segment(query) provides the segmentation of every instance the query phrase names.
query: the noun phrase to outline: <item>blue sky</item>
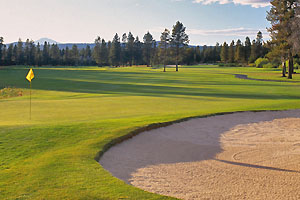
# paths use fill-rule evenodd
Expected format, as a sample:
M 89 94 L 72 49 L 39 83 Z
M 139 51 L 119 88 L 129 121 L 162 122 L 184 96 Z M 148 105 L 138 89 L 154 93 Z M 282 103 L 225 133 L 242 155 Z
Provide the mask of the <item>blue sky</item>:
M 268 36 L 266 29 L 269 25 L 266 19 L 266 11 L 270 9 L 268 0 L 0 0 L 1 10 L 0 14 L 1 20 L 0 36 L 3 36 L 6 43 L 17 41 L 19 37 L 24 40 L 28 38 L 35 40 L 43 37 L 47 37 L 62 43 L 71 42 L 93 42 L 97 35 L 107 40 L 111 40 L 115 33 L 121 35 L 130 31 L 135 35 L 139 36 L 141 40 L 143 36 L 148 30 L 153 34 L 154 38 L 158 40 L 161 32 L 166 28 L 171 29 L 175 22 L 179 20 L 187 27 L 187 31 L 190 37 L 190 44 L 201 45 L 213 45 L 217 42 L 229 41 L 240 38 L 243 42 L 247 34 L 252 40 L 260 29 L 264 34 L 266 40 Z

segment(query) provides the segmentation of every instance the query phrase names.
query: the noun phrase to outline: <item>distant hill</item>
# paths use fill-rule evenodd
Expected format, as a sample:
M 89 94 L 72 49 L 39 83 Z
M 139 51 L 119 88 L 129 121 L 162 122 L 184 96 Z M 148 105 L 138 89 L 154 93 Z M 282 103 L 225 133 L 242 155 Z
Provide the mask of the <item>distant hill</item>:
M 47 42 L 51 44 L 57 44 L 60 50 L 61 49 L 66 49 L 68 47 L 70 49 L 71 49 L 73 45 L 77 45 L 78 49 L 80 50 L 87 47 L 88 46 L 90 46 L 91 49 L 95 47 L 95 43 L 60 43 L 54 40 L 47 38 L 42 38 L 33 42 L 37 45 L 39 42 L 41 49 L 43 49 L 44 43 Z M 189 45 L 189 47 L 197 47 L 194 45 Z M 157 46 L 158 46 L 160 42 L 158 40 L 157 42 Z M 16 45 L 17 43 L 18 42 L 14 42 L 13 45 Z M 201 51 L 203 48 L 203 46 L 200 46 Z M 209 46 L 207 47 L 211 47 L 213 46 Z
M 40 43 L 40 45 L 42 45 L 46 42 L 52 44 L 58 44 L 60 43 L 56 41 L 48 38 L 42 38 L 36 41 L 33 42 L 36 44 Z

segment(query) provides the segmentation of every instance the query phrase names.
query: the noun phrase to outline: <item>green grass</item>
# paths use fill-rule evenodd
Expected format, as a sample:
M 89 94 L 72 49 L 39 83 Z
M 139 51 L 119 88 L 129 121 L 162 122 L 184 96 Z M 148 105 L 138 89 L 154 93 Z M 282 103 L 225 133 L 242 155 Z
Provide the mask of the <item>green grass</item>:
M 154 123 L 171 121 L 183 118 L 225 112 L 253 110 L 275 110 L 300 108 L 300 100 L 299 83 L 262 82 L 237 79 L 232 75 L 238 73 L 270 78 L 270 74 L 278 76 L 280 72 L 268 69 L 242 68 L 223 68 L 215 66 L 187 66 L 180 69 L 179 73 L 169 68 L 167 73 L 163 73 L 161 69 L 155 69 L 143 67 L 121 68 L 73 67 L 46 67 L 34 69 L 36 78 L 32 83 L 32 120 L 29 120 L 29 85 L 24 78 L 29 70 L 23 67 L 5 68 L 0 70 L 0 89 L 9 86 L 19 88 L 24 91 L 24 95 L 20 97 L 0 99 L 0 199 L 169 199 L 169 198 L 146 192 L 128 185 L 114 177 L 100 166 L 94 158 L 109 143 L 114 139 L 125 135 L 138 128 Z

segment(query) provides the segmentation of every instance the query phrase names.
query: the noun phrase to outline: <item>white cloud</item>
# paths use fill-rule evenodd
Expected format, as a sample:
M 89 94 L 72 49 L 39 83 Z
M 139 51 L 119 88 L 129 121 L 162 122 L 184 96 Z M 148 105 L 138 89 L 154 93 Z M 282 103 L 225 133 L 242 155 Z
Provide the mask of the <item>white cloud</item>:
M 195 35 L 210 36 L 241 36 L 245 37 L 247 36 L 252 37 L 257 35 L 258 31 L 261 31 L 266 39 L 268 37 L 268 33 L 265 29 L 263 30 L 247 28 L 239 27 L 241 28 L 236 28 L 220 29 L 216 30 L 198 29 L 191 29 L 187 30 L 187 33 L 191 35 Z
M 243 5 L 249 5 L 255 8 L 264 7 L 266 7 L 270 5 L 270 0 L 195 0 L 192 2 L 197 3 L 201 3 L 205 5 L 211 4 L 213 3 L 226 4 L 231 3 Z

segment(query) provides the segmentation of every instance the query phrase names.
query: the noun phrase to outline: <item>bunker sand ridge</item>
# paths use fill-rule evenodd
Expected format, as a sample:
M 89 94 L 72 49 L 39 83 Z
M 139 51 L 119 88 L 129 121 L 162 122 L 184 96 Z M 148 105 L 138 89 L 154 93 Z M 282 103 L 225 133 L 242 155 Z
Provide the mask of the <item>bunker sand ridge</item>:
M 291 110 L 289 111 L 245 112 L 194 119 L 169 126 L 145 132 L 112 148 L 104 154 L 100 160 L 100 164 L 118 178 L 123 180 L 129 184 L 147 191 L 183 199 L 238 199 L 242 198 L 251 199 L 300 199 L 300 110 Z

